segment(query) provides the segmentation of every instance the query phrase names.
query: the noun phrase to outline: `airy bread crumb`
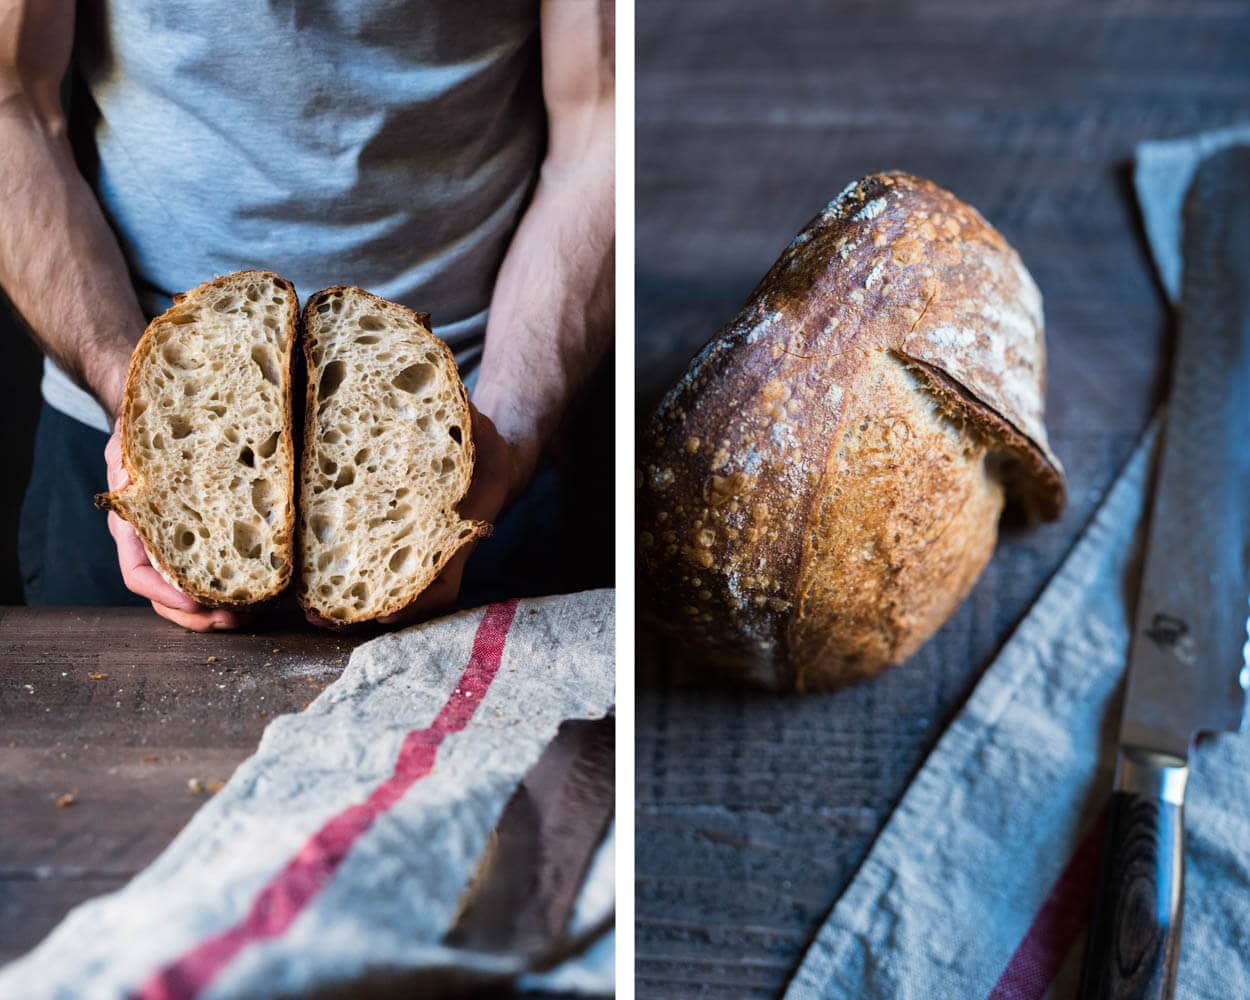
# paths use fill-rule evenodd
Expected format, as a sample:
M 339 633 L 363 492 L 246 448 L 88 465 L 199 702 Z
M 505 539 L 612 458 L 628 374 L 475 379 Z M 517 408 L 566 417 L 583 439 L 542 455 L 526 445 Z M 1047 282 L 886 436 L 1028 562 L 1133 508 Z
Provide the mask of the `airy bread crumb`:
M 248 605 L 275 595 L 289 583 L 293 564 L 293 443 L 291 425 L 291 361 L 299 310 L 293 285 L 269 271 L 244 271 L 210 281 L 175 299 L 171 308 L 150 323 L 132 358 L 121 416 L 123 463 L 132 481 L 125 489 L 98 497 L 97 502 L 132 523 L 153 563 L 166 579 L 201 603 L 211 606 Z
M 340 287 L 318 292 L 305 306 L 303 320 L 308 389 L 301 482 L 299 599 L 314 621 L 342 625 L 370 620 L 397 612 L 423 592 L 462 545 L 489 533 L 489 524 L 462 519 L 455 508 L 470 486 L 474 462 L 469 404 L 449 348 L 428 331 L 428 318 L 356 288 Z

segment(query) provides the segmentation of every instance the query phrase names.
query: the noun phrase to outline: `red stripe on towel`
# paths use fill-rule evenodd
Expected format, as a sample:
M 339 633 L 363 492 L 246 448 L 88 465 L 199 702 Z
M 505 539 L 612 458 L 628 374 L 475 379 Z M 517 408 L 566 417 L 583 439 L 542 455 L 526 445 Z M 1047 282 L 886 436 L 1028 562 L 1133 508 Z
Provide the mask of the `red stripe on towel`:
M 1091 917 L 1098 868 L 1105 827 L 1105 817 L 1100 817 L 1081 841 L 1066 867 L 1060 875 L 987 1000 L 1042 1000 L 1082 932 L 1087 928 Z
M 138 1000 L 189 1000 L 210 984 L 247 944 L 281 935 L 329 882 L 355 842 L 418 781 L 431 772 L 442 739 L 465 728 L 498 671 L 518 602 L 511 601 L 489 606 L 477 628 L 470 658 L 460 678 L 429 728 L 409 732 L 398 755 L 393 773 L 360 804 L 352 805 L 329 820 L 261 891 L 242 920 L 198 945 L 152 975 L 134 996 Z

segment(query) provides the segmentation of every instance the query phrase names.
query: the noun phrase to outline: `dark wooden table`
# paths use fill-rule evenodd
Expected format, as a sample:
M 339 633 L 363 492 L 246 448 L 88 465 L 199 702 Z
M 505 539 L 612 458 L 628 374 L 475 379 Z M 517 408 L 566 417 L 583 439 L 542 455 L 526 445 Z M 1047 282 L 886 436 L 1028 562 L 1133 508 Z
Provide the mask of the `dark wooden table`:
M 300 710 L 340 673 L 358 639 L 312 630 L 295 617 L 278 618 L 263 631 L 199 635 L 185 631 L 142 609 L 32 609 L 0 608 L 0 964 L 32 947 L 78 902 L 122 886 L 162 850 L 212 792 L 254 749 L 267 722 L 275 715 Z
M 644 414 L 695 351 L 736 309 L 793 234 L 851 179 L 875 169 L 900 168 L 930 177 L 977 206 L 1019 250 L 1045 295 L 1050 362 L 1048 429 L 1070 476 L 1070 507 L 1062 522 L 1030 532 L 1008 531 L 974 594 L 932 642 L 908 663 L 867 684 L 829 695 L 779 699 L 703 686 L 639 636 L 636 778 L 637 995 L 641 997 L 766 997 L 776 995 L 935 740 L 1086 523 L 1159 401 L 1167 357 L 1168 311 L 1146 254 L 1127 170 L 1136 143 L 1250 120 L 1250 5 L 1228 2 L 1017 2 L 831 3 L 818 0 L 637 0 L 637 345 L 639 412 Z

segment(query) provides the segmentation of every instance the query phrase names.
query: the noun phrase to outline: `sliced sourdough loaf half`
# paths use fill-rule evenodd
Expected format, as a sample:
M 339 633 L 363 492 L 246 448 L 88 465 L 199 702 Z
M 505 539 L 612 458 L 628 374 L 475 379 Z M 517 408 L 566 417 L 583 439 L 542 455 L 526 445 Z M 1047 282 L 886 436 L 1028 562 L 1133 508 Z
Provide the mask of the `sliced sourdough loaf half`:
M 304 307 L 303 328 L 308 387 L 301 480 L 299 597 L 311 621 L 340 627 L 397 613 L 419 596 L 463 545 L 490 532 L 488 523 L 461 519 L 456 508 L 469 488 L 475 463 L 468 398 L 449 348 L 429 331 L 429 317 L 354 287 L 336 287 L 316 293 Z
M 784 690 L 827 688 L 870 675 L 909 656 L 942 624 L 971 588 L 992 552 L 1004 499 L 1013 494 L 1043 519 L 1057 518 L 1065 501 L 1062 468 L 1048 446 L 1043 420 L 1044 348 L 1040 294 L 1018 256 L 974 209 L 927 180 L 889 172 L 853 182 L 793 240 L 738 314 L 699 354 L 659 407 L 640 441 L 638 508 L 640 573 L 648 582 L 639 601 L 695 662 L 765 687 Z
M 244 271 L 215 279 L 175 298 L 172 307 L 150 323 L 132 356 L 120 417 L 122 460 L 131 482 L 123 489 L 97 497 L 97 505 L 116 512 L 134 527 L 156 568 L 173 584 L 206 606 L 249 605 L 277 595 L 289 582 L 293 565 L 294 506 L 291 365 L 299 315 L 295 290 L 289 282 L 268 271 Z

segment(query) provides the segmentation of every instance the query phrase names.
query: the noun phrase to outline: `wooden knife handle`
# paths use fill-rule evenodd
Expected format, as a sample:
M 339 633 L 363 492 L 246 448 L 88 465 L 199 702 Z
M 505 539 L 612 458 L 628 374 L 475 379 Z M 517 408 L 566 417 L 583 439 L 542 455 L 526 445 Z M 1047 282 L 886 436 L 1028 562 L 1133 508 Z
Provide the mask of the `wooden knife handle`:
M 1093 920 L 1090 929 L 1080 989 L 1081 1000 L 1169 1000 L 1173 995 L 1180 945 L 1183 898 L 1183 800 L 1186 771 L 1185 764 L 1122 760 L 1117 771 L 1117 787 L 1111 799 Z

